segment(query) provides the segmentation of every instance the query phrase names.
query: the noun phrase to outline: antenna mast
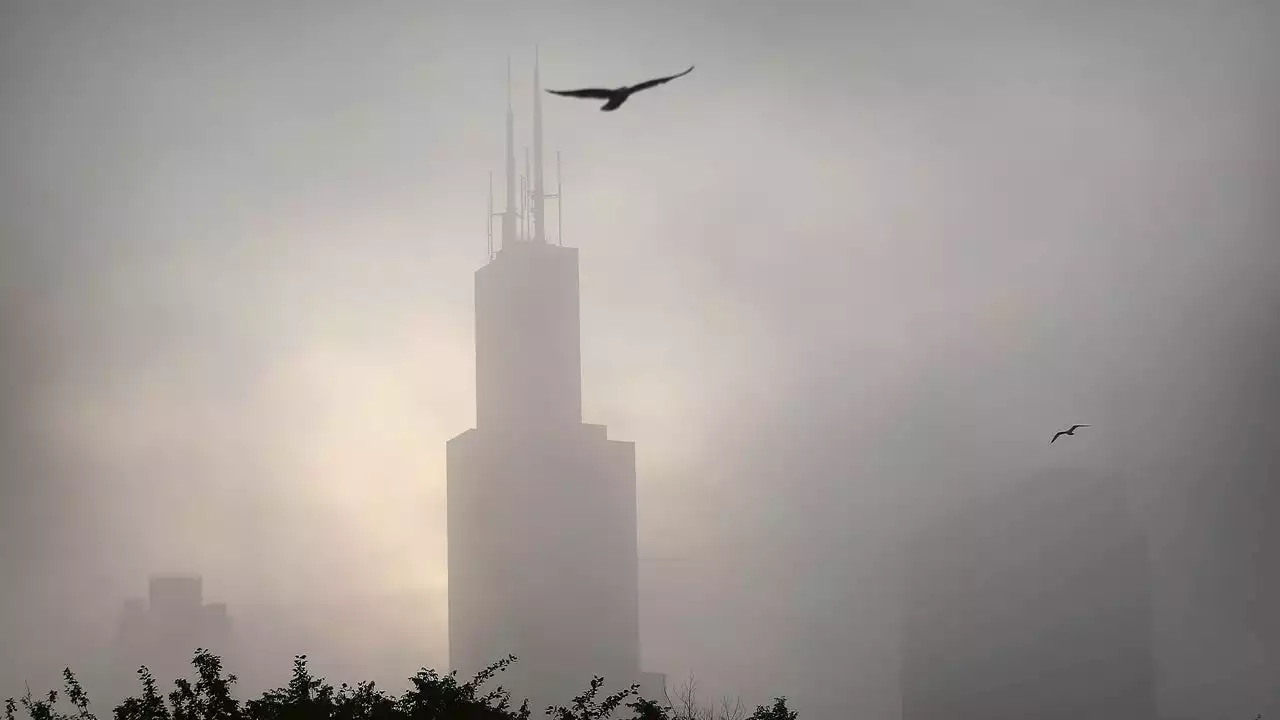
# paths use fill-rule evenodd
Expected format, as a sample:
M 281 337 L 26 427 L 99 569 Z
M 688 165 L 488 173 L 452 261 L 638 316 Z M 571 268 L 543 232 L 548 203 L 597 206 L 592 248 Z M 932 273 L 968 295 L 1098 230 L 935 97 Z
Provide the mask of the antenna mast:
M 543 161 L 543 125 L 541 95 L 539 54 L 537 45 L 535 45 L 535 53 L 533 113 L 533 144 L 532 209 L 534 226 L 533 237 L 534 242 L 546 243 L 544 199 L 545 195 Z
M 530 169 L 529 149 L 526 145 L 524 155 L 525 165 L 524 184 L 525 192 L 522 202 L 523 220 L 524 234 L 523 239 L 529 242 L 532 238 L 532 209 L 534 206 L 533 190 Z
M 492 260 L 495 256 L 494 249 L 493 218 L 499 213 L 495 213 L 493 207 L 493 172 L 489 171 L 489 178 L 488 207 L 487 230 L 487 259 Z
M 558 149 L 556 152 L 556 168 L 557 190 L 555 194 L 544 194 L 542 199 L 553 199 L 556 201 L 557 218 L 557 244 L 563 247 L 562 229 L 563 225 L 562 220 L 562 201 L 561 203 L 562 190 L 561 153 Z
M 557 213 L 556 241 L 563 247 L 563 234 L 561 154 L 556 151 L 556 192 L 552 194 L 545 192 L 543 152 L 543 127 L 540 74 L 540 65 L 535 45 L 533 146 L 531 166 L 529 147 L 525 146 L 525 172 L 517 175 L 514 136 L 514 113 L 512 105 L 512 80 L 511 57 L 507 62 L 507 93 L 505 177 L 505 205 L 503 211 L 495 212 L 493 208 L 493 173 L 490 171 L 489 216 L 487 226 L 487 249 L 490 260 L 509 243 L 523 241 L 547 243 L 546 200 L 555 200 Z M 494 217 L 501 217 L 501 238 L 495 238 Z
M 508 105 L 506 119 L 506 145 L 505 208 L 503 213 L 501 245 L 500 249 L 517 240 L 519 212 L 516 205 L 516 178 L 514 144 L 514 114 L 512 103 L 511 60 L 508 56 L 507 77 L 507 93 Z
M 562 218 L 560 203 L 561 192 L 560 163 L 560 154 L 557 150 L 557 192 L 552 194 L 545 193 L 543 151 L 543 119 L 540 74 L 540 60 L 538 46 L 535 45 L 533 143 L 533 156 L 531 206 L 533 229 L 532 241 L 545 244 L 548 240 L 546 229 L 546 200 L 553 199 L 557 201 L 557 243 L 563 245 L 560 225 Z

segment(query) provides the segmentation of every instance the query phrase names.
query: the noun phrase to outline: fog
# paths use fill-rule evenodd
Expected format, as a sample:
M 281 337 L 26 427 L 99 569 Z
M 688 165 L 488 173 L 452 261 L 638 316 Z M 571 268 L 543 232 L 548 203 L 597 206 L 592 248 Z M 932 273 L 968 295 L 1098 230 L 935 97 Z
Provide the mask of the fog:
M 786 693 L 806 717 L 899 717 L 900 542 L 971 499 L 1048 470 L 1099 473 L 1124 483 L 1151 547 L 1158 696 L 1167 716 L 1267 712 L 1264 673 L 1280 666 L 1275 532 L 1266 520 L 1278 504 L 1272 409 L 1280 402 L 1275 277 L 1280 271 L 1280 89 L 1280 6 L 1262 2 L 996 3 L 590 3 L 396 2 L 188 2 L 9 0 L 0 5 L 0 420 L 5 475 L 0 508 L 4 693 L 32 668 L 71 663 L 111 635 L 124 598 L 144 594 L 150 572 L 194 570 L 234 619 L 279 606 L 326 631 L 320 642 L 341 680 L 358 680 L 371 638 L 412 636 L 422 650 L 403 667 L 446 665 L 445 440 L 474 425 L 472 272 L 484 263 L 488 171 L 501 183 L 507 55 L 513 58 L 518 141 L 527 142 L 535 42 L 546 87 L 617 85 L 697 66 L 695 72 L 604 115 L 592 103 L 552 97 L 545 100 L 547 151 L 563 151 L 563 242 L 580 248 L 585 419 L 637 444 L 644 665 L 754 705 Z M 386 611 L 387 597 L 415 597 L 417 612 Z M 1048 446 L 1054 431 L 1076 422 L 1093 426 Z

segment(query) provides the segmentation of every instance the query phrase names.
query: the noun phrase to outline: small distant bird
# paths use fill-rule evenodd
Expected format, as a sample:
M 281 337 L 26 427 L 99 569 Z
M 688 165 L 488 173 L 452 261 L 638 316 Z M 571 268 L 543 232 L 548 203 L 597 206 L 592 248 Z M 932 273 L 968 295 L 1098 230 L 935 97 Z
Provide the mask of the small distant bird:
M 1059 431 L 1054 435 L 1049 444 L 1053 444 L 1058 438 L 1064 435 L 1074 436 L 1077 429 L 1092 426 L 1088 424 L 1076 424 L 1065 430 Z
M 617 109 L 633 94 L 663 84 L 692 72 L 695 67 L 691 65 L 688 69 L 678 74 L 646 81 L 635 85 L 619 87 L 614 89 L 594 88 L 561 91 L 555 90 L 547 90 L 549 93 L 567 97 L 606 100 L 605 104 L 600 107 L 600 111 L 613 111 Z

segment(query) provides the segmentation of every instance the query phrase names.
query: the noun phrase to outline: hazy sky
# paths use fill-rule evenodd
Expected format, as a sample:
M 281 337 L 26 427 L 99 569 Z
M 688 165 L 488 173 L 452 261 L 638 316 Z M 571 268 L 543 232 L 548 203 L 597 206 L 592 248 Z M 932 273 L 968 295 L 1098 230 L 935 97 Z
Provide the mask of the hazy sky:
M 1211 416 L 1218 435 L 1255 425 L 1280 383 L 1240 380 L 1273 358 L 1277 234 L 1280 6 L 1267 2 L 1102 2 L 584 3 L 408 2 L 5 2 L 0 5 L 0 321 L 7 373 L 5 429 L 24 427 L 24 453 L 55 462 L 67 493 L 59 518 L 109 613 L 155 569 L 198 569 L 210 595 L 240 605 L 427 591 L 436 629 L 445 632 L 444 442 L 474 423 L 471 273 L 484 262 L 487 173 L 501 186 L 507 55 L 514 58 L 518 142 L 527 143 L 535 42 L 546 87 L 611 86 L 697 66 L 694 73 L 602 115 L 591 102 L 545 100 L 548 155 L 564 152 L 564 242 L 581 248 L 585 418 L 638 445 L 642 557 L 644 627 L 646 665 L 679 676 L 696 671 L 719 693 L 791 692 L 810 707 L 883 710 L 886 699 L 833 694 L 855 676 L 881 688 L 886 565 L 896 533 L 938 503 L 1048 465 L 1134 473 L 1189 451 L 1198 417 Z M 1071 445 L 1044 445 L 1062 423 L 1095 423 Z

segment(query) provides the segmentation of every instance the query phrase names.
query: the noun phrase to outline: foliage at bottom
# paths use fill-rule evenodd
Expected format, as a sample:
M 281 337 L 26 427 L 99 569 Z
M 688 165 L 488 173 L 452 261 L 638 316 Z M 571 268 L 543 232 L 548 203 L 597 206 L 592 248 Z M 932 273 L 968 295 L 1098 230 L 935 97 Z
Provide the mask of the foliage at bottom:
M 496 662 L 467 682 L 460 682 L 454 673 L 444 674 L 425 668 L 410 679 L 410 688 L 397 698 L 375 687 L 373 682 L 361 682 L 353 687 L 344 683 L 337 688 L 309 672 L 306 656 L 295 657 L 292 677 L 286 686 L 265 692 L 260 698 L 241 702 L 232 694 L 237 677 L 225 673 L 220 657 L 200 648 L 194 655 L 195 682 L 182 677 L 174 682 L 174 689 L 164 695 L 147 667 L 138 669 L 142 694 L 125 699 L 113 709 L 113 720 L 529 720 L 531 713 L 527 699 L 518 707 L 512 707 L 510 693 L 500 686 L 483 694 L 479 688 L 517 660 L 513 655 Z M 565 706 L 549 706 L 544 713 L 552 720 L 604 720 L 617 717 L 626 707 L 634 720 L 711 720 L 715 714 L 687 702 L 678 710 L 638 696 L 638 684 L 600 699 L 603 678 L 596 676 L 585 691 Z M 86 693 L 69 667 L 63 672 L 65 697 L 72 707 L 69 713 L 58 710 L 59 691 L 50 691 L 43 697 L 33 696 L 29 690 L 21 700 L 7 699 L 4 705 L 4 720 L 17 720 L 20 707 L 31 720 L 97 720 Z M 779 696 L 771 705 L 758 707 L 753 714 L 737 713 L 735 720 L 796 720 L 798 713 L 787 708 L 786 699 Z

